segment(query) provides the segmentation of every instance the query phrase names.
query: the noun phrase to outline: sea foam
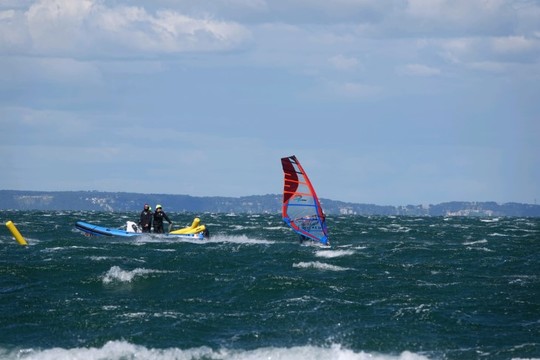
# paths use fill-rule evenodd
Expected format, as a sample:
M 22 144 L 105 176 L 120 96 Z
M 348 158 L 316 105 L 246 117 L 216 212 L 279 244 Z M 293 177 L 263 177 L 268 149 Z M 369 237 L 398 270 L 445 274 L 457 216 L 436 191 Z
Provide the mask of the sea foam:
M 250 350 L 213 349 L 204 346 L 199 348 L 183 349 L 176 348 L 158 349 L 149 348 L 124 341 L 110 341 L 100 348 L 74 348 L 70 349 L 56 348 L 41 350 L 30 349 L 8 352 L 0 349 L 0 355 L 5 359 L 38 360 L 62 360 L 75 359 L 96 360 L 111 359 L 168 360 L 196 360 L 200 359 L 227 360 L 257 360 L 261 359 L 284 360 L 309 359 L 328 360 L 338 359 L 343 360 L 426 360 L 429 359 L 422 355 L 406 351 L 398 355 L 391 355 L 363 352 L 357 352 L 344 348 L 340 345 L 333 345 L 329 347 L 305 346 L 298 346 L 287 348 L 267 347 Z
M 104 275 L 102 279 L 104 284 L 108 284 L 114 282 L 130 282 L 136 277 L 143 276 L 152 273 L 157 273 L 162 271 L 141 268 L 137 268 L 133 270 L 129 271 L 124 270 L 117 266 L 112 266 Z

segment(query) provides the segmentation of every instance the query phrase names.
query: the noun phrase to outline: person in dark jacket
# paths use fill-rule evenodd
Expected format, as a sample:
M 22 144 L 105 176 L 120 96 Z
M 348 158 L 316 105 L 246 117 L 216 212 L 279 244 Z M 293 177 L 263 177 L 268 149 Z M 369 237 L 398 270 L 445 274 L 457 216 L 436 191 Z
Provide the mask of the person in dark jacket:
M 153 215 L 153 219 L 154 231 L 156 233 L 164 233 L 163 224 L 163 219 L 164 219 L 171 225 L 173 224 L 166 214 L 162 209 L 161 205 L 157 204 L 159 205 L 156 205 L 156 209 Z
M 148 204 L 145 204 L 144 207 L 143 211 L 141 212 L 140 217 L 139 225 L 141 228 L 143 233 L 149 233 L 151 230 L 153 213 L 152 213 L 151 209 Z

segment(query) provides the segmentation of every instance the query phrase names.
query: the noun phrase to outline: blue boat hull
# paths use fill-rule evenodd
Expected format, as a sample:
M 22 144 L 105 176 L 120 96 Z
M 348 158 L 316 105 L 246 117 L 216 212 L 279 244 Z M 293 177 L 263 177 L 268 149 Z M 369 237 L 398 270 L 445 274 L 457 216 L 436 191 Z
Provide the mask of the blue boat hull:
M 131 232 L 124 229 L 110 228 L 96 225 L 88 223 L 82 221 L 78 221 L 75 225 L 76 228 L 81 231 L 88 235 L 95 236 L 123 237 L 129 238 L 132 237 L 154 235 L 149 233 Z M 168 238 L 191 239 L 200 240 L 204 240 L 204 236 L 201 232 L 200 234 L 159 234 L 160 236 L 164 236 Z

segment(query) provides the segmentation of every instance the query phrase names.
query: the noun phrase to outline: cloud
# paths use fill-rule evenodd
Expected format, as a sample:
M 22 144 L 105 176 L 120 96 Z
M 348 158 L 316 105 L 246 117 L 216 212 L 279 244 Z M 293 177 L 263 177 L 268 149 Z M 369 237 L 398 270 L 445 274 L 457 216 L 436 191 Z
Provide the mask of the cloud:
M 334 84 L 332 87 L 337 95 L 343 96 L 348 98 L 359 99 L 371 99 L 381 93 L 381 89 L 379 87 L 358 82 L 347 82 L 339 84 Z
M 528 52 L 534 50 L 540 50 L 540 40 L 527 38 L 522 35 L 520 36 L 511 36 L 494 38 L 492 41 L 492 45 L 495 52 L 502 53 L 523 53 Z
M 440 75 L 441 73 L 440 69 L 420 64 L 409 64 L 398 68 L 398 73 L 406 75 L 415 76 L 427 76 L 425 77 Z
M 241 48 L 250 38 L 250 32 L 243 26 L 234 22 L 217 20 L 210 17 L 195 18 L 170 10 L 158 10 L 152 13 L 141 7 L 121 5 L 109 8 L 105 2 L 94 0 L 39 0 L 29 7 L 27 11 L 11 9 L 0 13 L 0 29 L 3 33 L 0 45 L 0 51 L 4 53 L 35 55 L 76 56 L 136 56 L 145 53 L 144 57 L 160 54 L 174 54 L 186 52 L 225 51 Z
M 28 32 L 28 28 L 19 25 L 25 21 L 24 14 L 20 11 L 11 10 L 0 11 L 0 53 L 13 52 L 22 52 L 29 43 L 30 36 Z
M 405 11 L 406 14 L 414 18 L 438 22 L 440 26 L 444 26 L 449 22 L 469 26 L 476 22 L 478 24 L 484 26 L 489 20 L 500 19 L 503 14 L 511 9 L 511 2 L 500 0 L 473 1 L 469 0 L 408 0 Z
M 273 192 L 280 187 L 279 157 L 294 153 L 308 162 L 321 162 L 320 184 L 327 184 L 324 196 L 365 201 L 368 188 L 373 202 L 398 203 L 430 198 L 449 200 L 458 195 L 438 186 L 454 172 L 430 173 L 422 164 L 453 167 L 472 183 L 479 179 L 486 188 L 507 176 L 525 178 L 524 171 L 494 171 L 487 176 L 452 165 L 446 160 L 460 143 L 470 144 L 472 153 L 482 144 L 516 156 L 505 165 L 523 161 L 523 169 L 537 169 L 538 145 L 530 124 L 537 124 L 540 63 L 540 3 L 530 0 L 339 0 L 332 2 L 317 0 L 0 0 L 0 122 L 8 131 L 0 132 L 2 152 L 8 154 L 7 176 L 0 178 L 0 187 L 79 189 L 89 186 L 102 190 L 147 189 L 144 180 L 157 174 L 168 183 L 161 189 L 201 195 L 244 195 Z M 355 160 L 343 167 L 357 172 L 344 175 L 351 187 L 336 186 L 336 177 L 326 168 L 345 155 Z M 409 164 L 433 177 L 427 184 L 413 171 L 403 180 L 401 164 Z M 362 167 L 361 154 L 377 160 L 370 170 Z M 336 152 L 321 161 L 321 141 Z M 472 162 L 490 161 L 489 150 Z M 510 198 L 495 191 L 493 199 Z M 106 161 L 98 175 L 94 169 Z M 249 168 L 250 176 L 237 176 Z M 423 154 L 434 154 L 427 162 Z M 448 151 L 439 150 L 444 143 Z
M 444 72 L 444 67 L 452 66 L 473 69 L 488 69 L 500 72 L 510 71 L 513 68 L 507 65 L 535 63 L 540 55 L 540 40 L 523 36 L 505 36 L 501 37 L 493 36 L 485 37 L 458 37 L 447 39 L 443 38 L 439 39 L 432 39 L 423 41 L 423 52 L 430 52 L 437 55 L 442 61 L 437 68 Z
M 483 62 L 472 62 L 467 64 L 467 67 L 474 70 L 478 70 L 495 73 L 503 73 L 508 70 L 506 69 L 509 67 L 505 64 L 498 62 L 492 62 L 487 61 Z
M 342 54 L 331 57 L 329 60 L 330 62 L 336 69 L 341 70 L 348 70 L 355 69 L 359 67 L 359 62 L 356 58 L 352 57 L 347 57 L 343 55 L 340 55 Z

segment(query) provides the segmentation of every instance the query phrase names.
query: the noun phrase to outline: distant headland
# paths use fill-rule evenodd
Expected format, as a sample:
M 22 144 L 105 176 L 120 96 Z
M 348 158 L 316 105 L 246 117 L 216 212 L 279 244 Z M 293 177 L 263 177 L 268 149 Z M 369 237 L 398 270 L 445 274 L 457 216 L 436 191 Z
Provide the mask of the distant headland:
M 281 213 L 281 194 L 256 195 L 240 197 L 198 197 L 186 195 L 148 194 L 120 192 L 80 191 L 34 191 L 0 190 L 0 210 L 41 210 L 45 211 L 64 210 L 120 212 L 133 211 L 140 211 L 143 204 L 147 203 L 153 206 L 158 203 L 163 205 L 168 212 L 221 213 L 244 213 L 261 214 L 265 213 L 276 214 Z M 384 206 L 380 205 L 351 203 L 321 198 L 321 203 L 327 215 L 340 215 L 433 216 L 466 216 L 489 217 L 505 216 L 522 217 L 540 217 L 540 205 L 518 203 L 472 202 L 457 201 L 426 205 Z

